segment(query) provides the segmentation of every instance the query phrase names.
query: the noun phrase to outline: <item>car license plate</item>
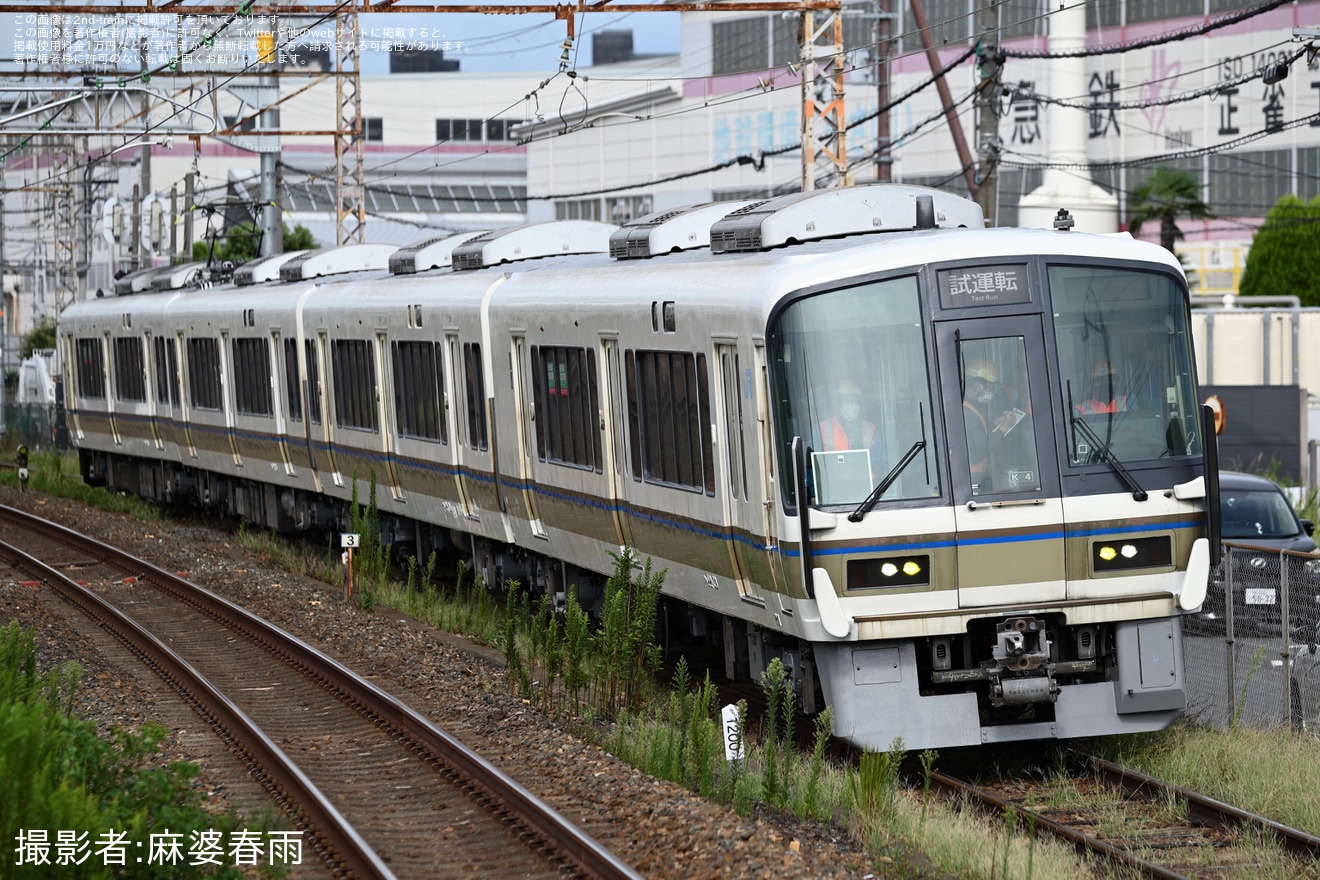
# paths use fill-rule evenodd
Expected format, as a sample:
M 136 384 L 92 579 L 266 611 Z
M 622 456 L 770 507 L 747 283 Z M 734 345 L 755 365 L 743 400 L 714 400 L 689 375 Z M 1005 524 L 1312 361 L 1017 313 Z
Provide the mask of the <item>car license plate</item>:
M 1251 605 L 1274 605 L 1276 602 L 1276 590 L 1267 588 L 1250 588 L 1246 590 L 1246 604 Z

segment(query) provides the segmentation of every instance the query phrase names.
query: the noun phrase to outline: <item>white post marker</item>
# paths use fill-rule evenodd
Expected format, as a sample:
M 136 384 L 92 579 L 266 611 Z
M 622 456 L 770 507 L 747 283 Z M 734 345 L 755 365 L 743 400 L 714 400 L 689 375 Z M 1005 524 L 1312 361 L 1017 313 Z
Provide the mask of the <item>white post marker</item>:
M 360 533 L 341 533 L 341 546 L 345 551 L 346 576 L 345 589 L 345 601 L 351 599 L 353 594 L 353 550 L 360 545 Z
M 722 708 L 722 714 L 726 763 L 742 759 L 744 755 L 739 708 L 736 704 L 729 704 Z

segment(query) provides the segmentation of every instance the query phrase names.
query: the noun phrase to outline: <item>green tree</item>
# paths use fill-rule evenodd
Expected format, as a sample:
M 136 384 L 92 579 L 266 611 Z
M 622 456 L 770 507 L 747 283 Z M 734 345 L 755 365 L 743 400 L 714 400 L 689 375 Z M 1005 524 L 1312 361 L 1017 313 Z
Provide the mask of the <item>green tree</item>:
M 1184 236 L 1176 224 L 1177 217 L 1185 215 L 1195 220 L 1207 219 L 1213 216 L 1208 205 L 1200 198 L 1201 185 L 1193 174 L 1167 167 L 1159 167 L 1145 181 L 1132 192 L 1128 200 L 1129 230 L 1136 237 L 1145 223 L 1158 220 L 1160 224 L 1160 245 L 1172 253 L 1176 241 Z
M 21 337 L 19 360 L 30 358 L 34 349 L 56 349 L 56 320 L 52 317 L 45 317 L 35 324 L 27 333 Z
M 214 260 L 231 260 L 237 263 L 245 262 L 257 256 L 260 251 L 260 231 L 255 223 L 242 223 L 229 228 L 215 243 Z M 299 223 L 291 231 L 287 224 L 283 224 L 283 250 L 287 251 L 311 249 L 317 246 L 309 230 Z M 210 241 L 194 242 L 193 251 L 193 261 L 206 261 L 210 250 Z
M 1240 282 L 1240 293 L 1245 296 L 1260 295 L 1297 295 L 1303 306 L 1320 306 L 1320 195 L 1306 203 L 1293 194 L 1286 194 L 1272 207 L 1253 239 L 1246 267 Z

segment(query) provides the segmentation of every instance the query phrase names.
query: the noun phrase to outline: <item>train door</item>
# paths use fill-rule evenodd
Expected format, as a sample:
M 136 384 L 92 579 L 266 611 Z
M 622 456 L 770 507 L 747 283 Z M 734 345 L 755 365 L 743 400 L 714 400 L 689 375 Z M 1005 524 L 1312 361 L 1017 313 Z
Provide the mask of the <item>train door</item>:
M 453 419 L 450 426 L 450 435 L 453 439 L 456 491 L 462 507 L 462 514 L 467 517 L 474 517 L 474 505 L 469 495 L 463 473 L 465 455 L 464 448 L 465 439 L 475 444 L 475 439 L 471 435 L 474 426 L 468 415 L 473 401 L 468 399 L 467 388 L 465 382 L 463 348 L 456 333 L 446 333 L 447 376 L 449 380 L 447 396 L 454 405 L 447 408 Z
M 538 538 L 549 538 L 542 520 L 536 496 L 537 481 L 535 471 L 534 451 L 535 447 L 533 432 L 539 430 L 539 420 L 545 416 L 535 412 L 535 405 L 532 401 L 528 379 L 529 357 L 525 336 L 516 335 L 511 338 L 511 352 L 513 376 L 514 410 L 517 423 L 517 433 L 519 468 L 522 495 L 531 531 Z
M 147 385 L 146 397 L 153 448 L 163 451 L 164 445 L 160 424 L 161 396 L 159 386 L 160 371 L 157 365 L 158 350 L 155 344 L 156 339 L 151 331 L 146 331 L 143 336 L 147 366 L 143 373 Z
M 111 436 L 115 445 L 123 445 L 118 423 L 116 402 L 118 389 L 111 361 L 114 341 L 110 334 L 106 333 L 102 335 L 101 358 L 101 366 L 102 374 L 108 378 L 105 384 L 105 402 Z
M 272 365 L 271 376 L 272 411 L 275 422 L 275 434 L 283 468 L 286 475 L 292 475 L 296 473 L 290 449 L 287 415 L 288 409 L 285 398 L 289 392 L 287 374 L 281 372 L 280 368 L 284 361 L 283 354 L 285 349 L 280 332 L 276 330 L 270 333 L 270 361 Z M 285 376 L 286 380 L 281 382 L 281 376 Z
M 382 456 L 386 473 L 384 477 L 389 486 L 392 498 L 397 501 L 403 500 L 403 492 L 398 478 L 396 430 L 398 424 L 394 408 L 394 379 L 390 344 L 387 332 L 377 331 L 375 344 L 376 374 L 378 378 L 375 391 Z
M 344 480 L 337 463 L 333 427 L 334 419 L 330 411 L 330 395 L 329 390 L 332 386 L 332 375 L 330 360 L 330 348 L 327 331 L 318 329 L 317 337 L 313 346 L 315 368 L 309 360 L 309 370 L 313 369 L 318 380 L 316 392 L 318 400 L 318 413 L 321 417 L 320 422 L 320 433 L 325 449 L 323 470 L 335 486 L 344 486 Z M 309 398 L 312 393 L 309 387 Z
M 747 460 L 749 416 L 756 412 L 751 367 L 744 368 L 736 343 L 716 342 L 715 352 L 719 373 L 719 438 L 724 451 L 723 462 L 726 472 L 723 506 L 732 566 L 741 597 L 764 602 L 757 582 L 756 568 L 765 555 L 759 548 L 764 545 L 762 505 L 759 492 L 749 485 Z
M 605 412 L 603 420 L 606 451 L 603 466 L 607 474 L 616 531 L 620 545 L 631 545 L 633 541 L 628 517 L 623 509 L 625 489 L 627 485 L 627 463 L 626 411 L 624 401 L 625 392 L 622 362 L 617 338 L 601 337 L 601 359 L 604 376 L 604 390 Z
M 937 342 L 949 445 L 956 532 L 959 602 L 961 607 L 1062 600 L 1066 597 L 1062 504 L 1044 342 L 1040 316 L 1030 315 L 937 323 Z
M 234 373 L 230 334 L 226 331 L 221 331 L 219 352 L 220 364 L 221 398 L 224 402 L 222 409 L 226 434 L 233 464 L 239 467 L 243 465 L 242 457 L 237 444 L 237 429 L 235 417 L 237 407 L 235 384 L 231 379 Z
M 176 350 L 176 365 L 180 389 L 179 404 L 179 415 L 181 422 L 183 437 L 189 456 L 195 460 L 198 456 L 195 438 L 191 426 L 192 389 L 189 361 L 186 356 L 179 357 L 179 353 L 187 352 L 183 334 L 178 333 L 172 343 Z

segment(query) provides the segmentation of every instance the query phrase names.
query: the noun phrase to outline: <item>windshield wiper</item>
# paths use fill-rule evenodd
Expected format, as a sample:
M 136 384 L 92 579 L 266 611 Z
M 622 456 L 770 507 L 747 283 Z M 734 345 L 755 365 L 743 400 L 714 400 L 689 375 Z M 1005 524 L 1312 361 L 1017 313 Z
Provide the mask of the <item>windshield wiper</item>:
M 1112 452 L 1107 444 L 1102 441 L 1091 427 L 1081 418 L 1074 415 L 1071 420 L 1074 430 L 1079 429 L 1099 452 L 1102 457 L 1111 467 L 1131 492 L 1135 501 L 1144 501 L 1148 499 L 1148 494 Z
M 894 482 L 901 473 L 917 454 L 927 446 L 925 439 L 914 442 L 902 458 L 888 473 L 854 512 L 848 515 L 848 520 L 855 523 L 861 521 L 867 512 L 873 508 L 883 494 Z

